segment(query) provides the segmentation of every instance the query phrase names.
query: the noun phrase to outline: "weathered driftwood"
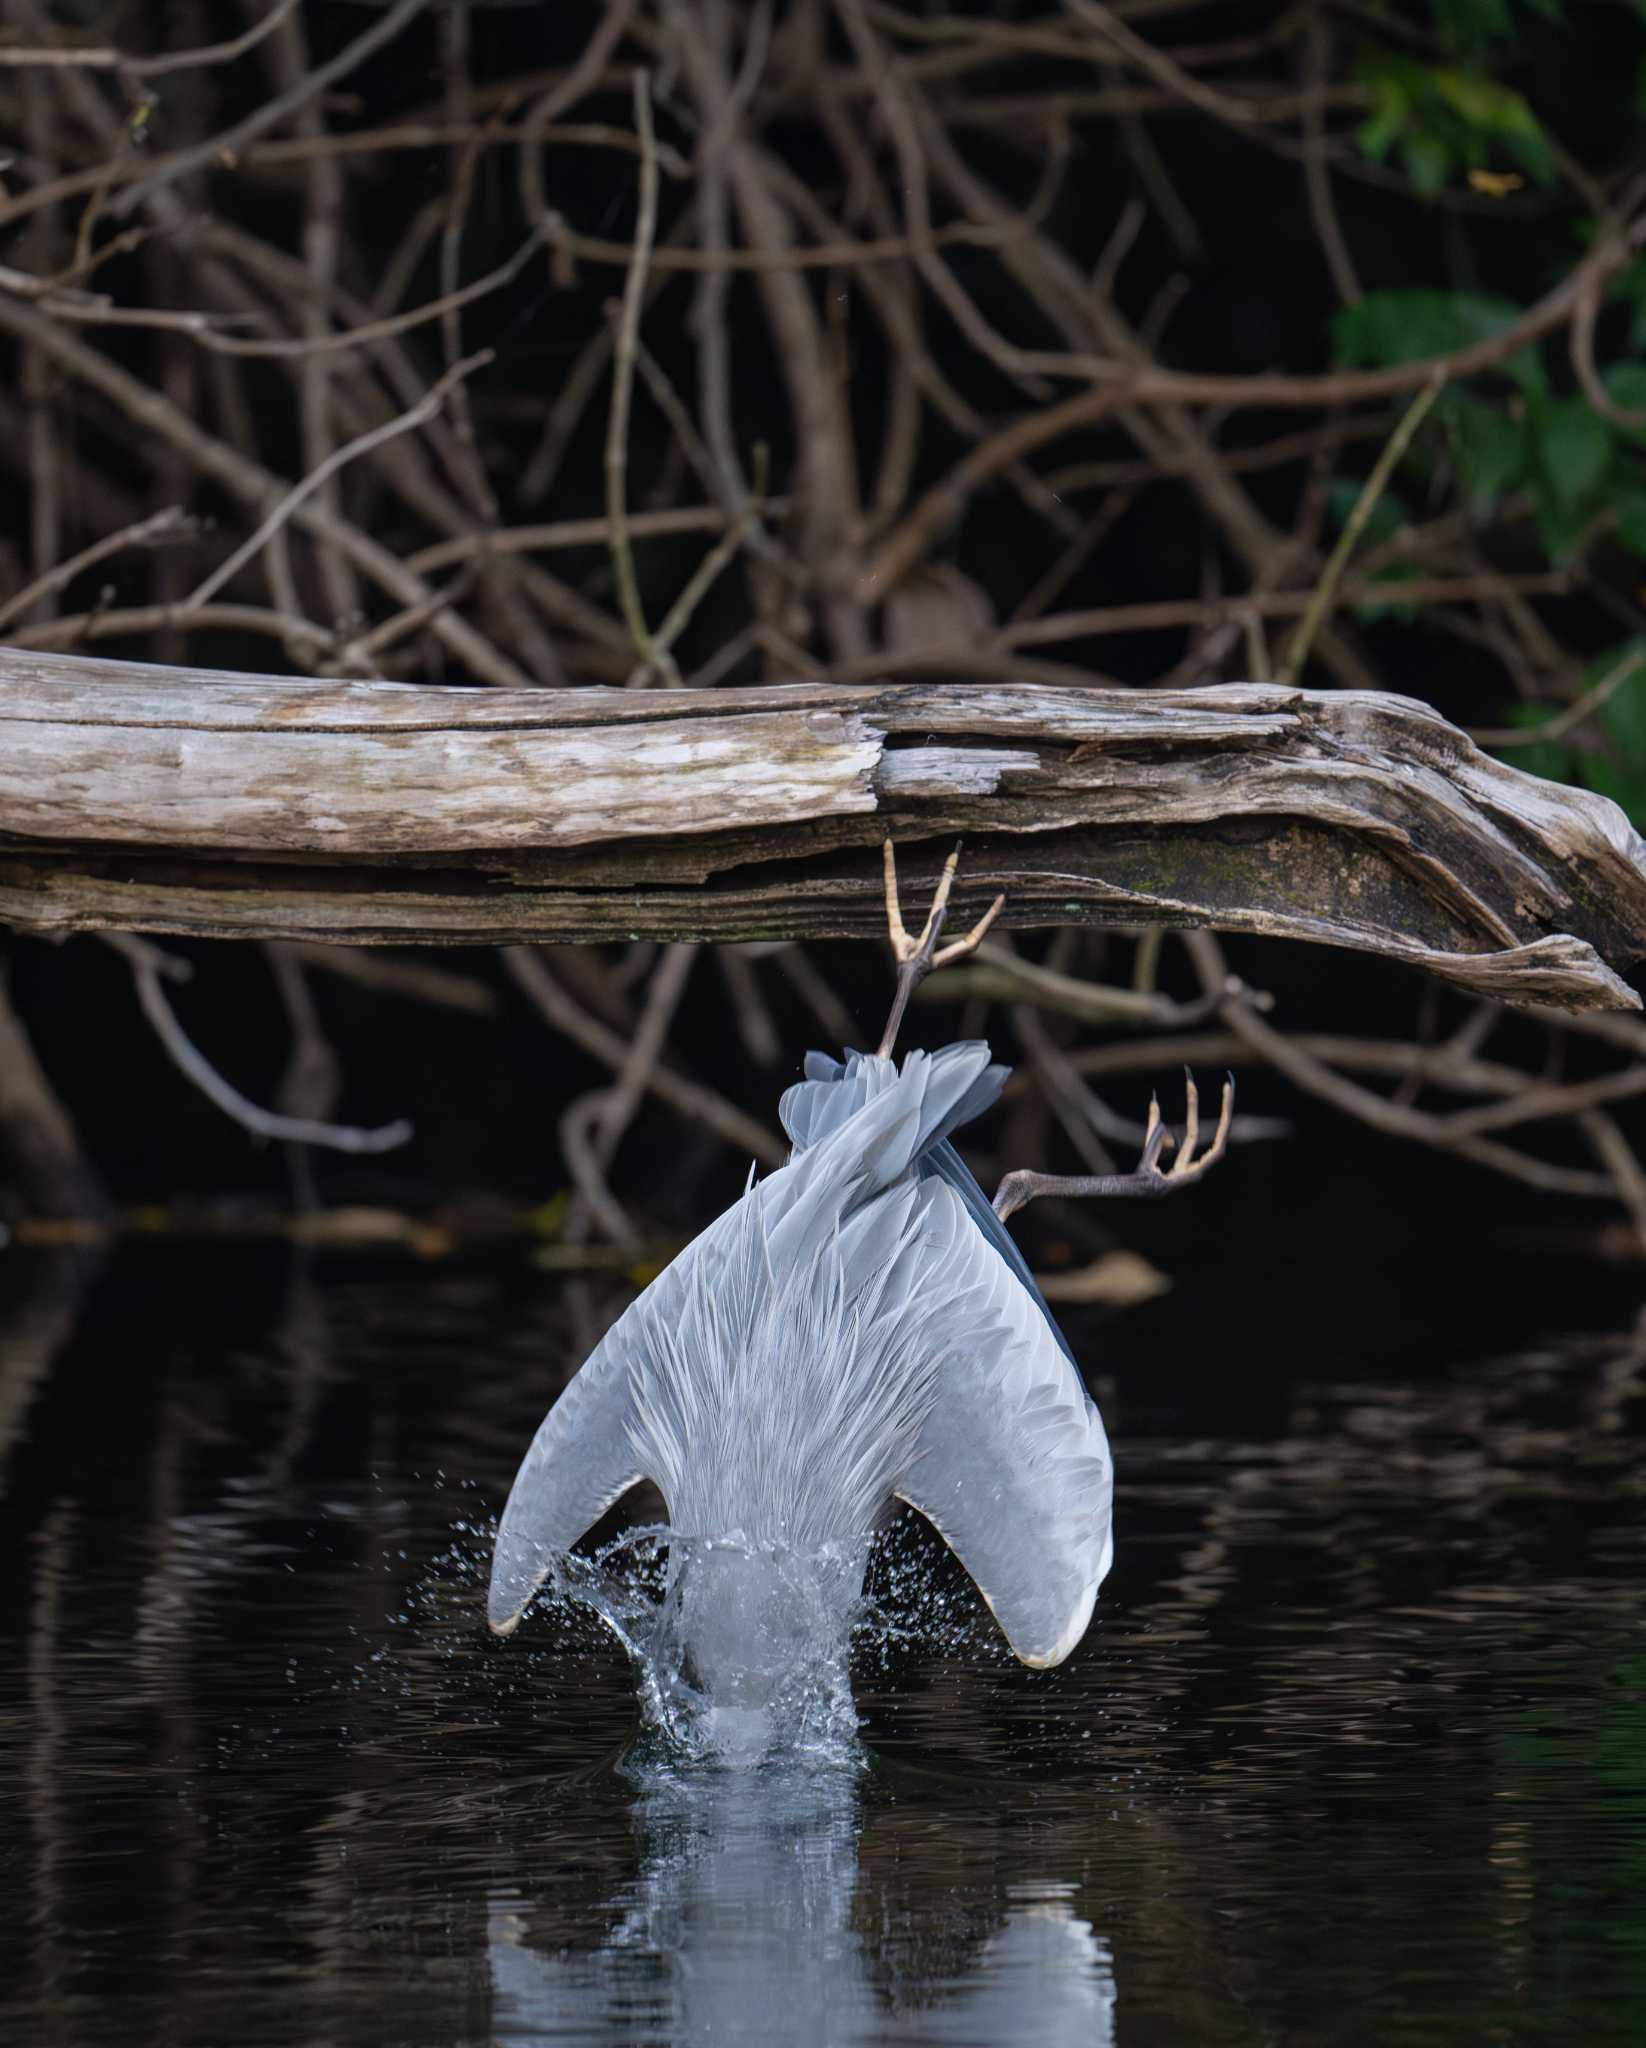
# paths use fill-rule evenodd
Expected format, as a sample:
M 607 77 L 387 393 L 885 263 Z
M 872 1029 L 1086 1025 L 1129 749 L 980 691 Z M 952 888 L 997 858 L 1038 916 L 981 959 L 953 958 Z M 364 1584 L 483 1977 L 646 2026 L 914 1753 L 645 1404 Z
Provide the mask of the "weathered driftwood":
M 1005 890 L 1010 924 L 1200 924 L 1355 947 L 1420 965 L 1482 995 L 1569 1008 L 1639 1006 L 1613 969 L 1646 953 L 1646 846 L 1609 801 L 1527 776 L 1485 755 L 1430 709 L 1407 698 L 1244 684 L 1170 693 L 925 683 L 686 692 L 474 690 L 240 676 L 0 649 L 0 920 L 39 932 L 106 928 L 369 943 L 871 935 L 881 929 L 879 842 L 968 841 L 957 917 Z

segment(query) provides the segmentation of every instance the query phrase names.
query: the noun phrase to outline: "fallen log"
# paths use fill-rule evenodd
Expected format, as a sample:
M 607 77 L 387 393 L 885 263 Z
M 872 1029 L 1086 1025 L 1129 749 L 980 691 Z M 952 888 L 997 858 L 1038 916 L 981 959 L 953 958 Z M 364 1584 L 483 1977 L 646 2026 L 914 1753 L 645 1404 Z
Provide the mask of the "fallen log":
M 627 936 L 718 941 L 877 934 L 882 928 L 879 843 L 893 834 L 919 876 L 921 843 L 967 838 L 958 919 L 1005 891 L 1008 924 L 1197 925 L 1347 946 L 1414 964 L 1480 995 L 1570 1009 L 1641 1006 L 1616 969 L 1646 954 L 1646 845 L 1610 801 L 1524 774 L 1486 755 L 1426 705 L 1399 696 L 1240 684 L 1171 692 L 935 683 L 669 691 L 479 689 L 261 677 L 0 648 L 0 921 L 40 934 L 105 929 L 368 944 L 588 941 Z

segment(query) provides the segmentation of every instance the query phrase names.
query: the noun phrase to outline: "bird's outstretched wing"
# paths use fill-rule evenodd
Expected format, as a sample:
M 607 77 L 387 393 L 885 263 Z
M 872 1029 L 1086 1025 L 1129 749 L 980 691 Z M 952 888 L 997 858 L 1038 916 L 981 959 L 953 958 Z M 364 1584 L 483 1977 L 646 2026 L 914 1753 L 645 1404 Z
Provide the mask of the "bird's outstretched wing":
M 936 1368 L 936 1391 L 897 1494 L 934 1524 L 976 1583 L 1019 1658 L 1036 1666 L 1061 1663 L 1083 1635 L 1112 1556 L 1112 1467 L 1103 1424 L 1078 1375 L 1066 1341 L 1020 1253 L 948 1136 L 994 1103 L 1010 1070 L 980 1062 L 977 1073 L 916 1153 L 923 1213 L 918 1288 L 922 1348 Z M 849 1052 L 844 1063 L 814 1052 L 805 1061 L 806 1080 L 784 1094 L 781 1117 L 799 1155 L 847 1130 L 898 1078 L 891 1061 Z
M 660 1441 L 690 1434 L 693 1413 L 709 1413 L 752 1322 L 782 1286 L 799 1310 L 815 1309 L 829 1273 L 845 1304 L 873 1302 L 879 1352 L 893 1347 L 901 1314 L 925 1313 L 918 1256 L 909 1243 L 917 1162 L 978 1103 L 999 1090 L 986 1045 L 970 1044 L 907 1057 L 900 1072 L 886 1061 L 852 1117 L 832 1119 L 810 1148 L 749 1192 L 680 1254 L 615 1323 L 544 1419 L 514 1481 L 496 1539 L 488 1611 L 492 1629 L 507 1634 L 561 1555 L 635 1482 L 650 1477 L 670 1493 L 669 1460 L 656 1455 Z M 850 1388 L 839 1358 L 821 1357 L 808 1364 Z M 816 1405 L 810 1392 L 796 1379 L 792 1397 Z M 656 1428 L 665 1395 L 671 1428 Z
M 994 1098 L 1003 1077 L 980 1044 L 889 1062 L 864 1062 L 835 1089 L 820 1075 L 785 1099 L 785 1120 L 804 1148 L 691 1244 L 618 1320 L 544 1421 L 518 1474 L 498 1532 L 489 1609 L 492 1628 L 506 1634 L 555 1563 L 617 1497 L 643 1476 L 672 1489 L 667 1446 L 701 1435 L 725 1400 L 755 1391 L 723 1383 L 760 1316 L 772 1333 L 756 1362 L 796 1406 L 777 1415 L 788 1435 L 825 1410 L 843 1497 L 865 1474 L 931 1520 L 979 1587 L 1019 1658 L 1035 1666 L 1059 1663 L 1082 1637 L 1111 1557 L 1112 1474 L 1103 1426 L 1043 1305 L 976 1214 L 976 1207 L 932 1161 L 952 1128 Z
M 1101 1419 L 1047 1318 L 944 1181 L 923 1183 L 932 1264 L 922 1281 L 926 1343 L 940 1356 L 935 1393 L 895 1492 L 936 1527 L 980 1590 L 1018 1658 L 1033 1666 L 1061 1663 L 1085 1634 L 1099 1587 L 1112 1561 L 1112 1464 Z
M 496 1537 L 488 1603 L 488 1623 L 497 1634 L 509 1634 L 557 1561 L 642 1475 L 632 1442 L 633 1394 L 616 1339 L 622 1323 L 615 1326 L 569 1383 L 542 1422 L 516 1476 Z

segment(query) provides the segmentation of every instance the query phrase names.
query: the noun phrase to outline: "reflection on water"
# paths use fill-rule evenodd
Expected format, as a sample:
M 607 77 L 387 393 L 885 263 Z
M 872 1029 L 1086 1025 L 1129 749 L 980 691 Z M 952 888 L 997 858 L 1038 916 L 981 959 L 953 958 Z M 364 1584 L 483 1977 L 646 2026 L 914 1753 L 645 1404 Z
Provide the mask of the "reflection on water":
M 940 1544 L 907 1525 L 874 1573 L 881 1597 L 916 1623 L 857 1661 L 860 1749 L 833 1764 L 738 1773 L 679 1766 L 636 1747 L 635 1682 L 611 1633 L 583 1609 L 536 1612 L 508 1644 L 484 1630 L 485 1530 L 553 1384 L 588 1340 L 559 1284 L 489 1273 L 318 1278 L 283 1266 L 150 1260 L 97 1275 L 11 1261 L 0 1337 L 0 2039 L 34 2043 L 941 2043 L 1633 2041 L 1646 1979 L 1646 1357 L 1635 1340 L 1556 1344 L 1503 1363 L 1254 1384 L 1248 1404 L 1222 1380 L 1216 1433 L 1151 1432 L 1148 1379 L 1123 1372 L 1113 1395 L 1121 1548 L 1091 1636 L 1066 1667 L 1040 1675 L 1015 1666 Z
M 857 1840 L 875 1821 L 860 1808 L 856 1769 L 837 1765 L 680 1777 L 653 1767 L 642 1775 L 632 1813 L 638 1868 L 603 1904 L 595 1935 L 529 1899 L 504 1892 L 490 1903 L 489 1950 L 495 2037 L 509 2045 L 555 2040 L 841 2044 L 885 2041 L 1002 2044 L 1068 2041 L 1102 2048 L 1111 2039 L 1115 1981 L 1106 1947 L 1074 1912 L 1068 1884 L 1017 1881 L 993 1931 L 973 1943 L 958 1972 L 923 1969 L 898 1937 L 885 1941 L 890 1898 L 862 1879 Z

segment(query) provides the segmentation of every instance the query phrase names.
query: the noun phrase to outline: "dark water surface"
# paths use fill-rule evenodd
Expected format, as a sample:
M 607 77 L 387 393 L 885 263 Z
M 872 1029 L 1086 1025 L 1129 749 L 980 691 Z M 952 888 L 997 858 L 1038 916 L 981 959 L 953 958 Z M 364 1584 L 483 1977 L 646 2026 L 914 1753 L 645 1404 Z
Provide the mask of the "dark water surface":
M 220 1254 L 92 1275 L 14 1258 L 0 1336 L 0 2038 L 9 2043 L 654 2043 L 1559 2042 L 1646 2039 L 1646 1345 L 1624 1338 L 1550 1342 L 1503 1363 L 1318 1366 L 1261 1382 L 1183 1309 L 1168 1414 L 1142 1360 L 1104 1398 L 1119 1465 L 1117 1564 L 1084 1647 L 1049 1675 L 1013 1665 L 937 1544 L 905 1531 L 881 1582 L 909 1625 L 859 1658 L 860 1757 L 751 1773 L 687 1770 L 637 1751 L 633 1679 L 598 1623 L 540 1611 L 506 1644 L 483 1629 L 484 1532 L 543 1407 L 600 1322 L 574 1282 L 509 1273 L 234 1265 Z

